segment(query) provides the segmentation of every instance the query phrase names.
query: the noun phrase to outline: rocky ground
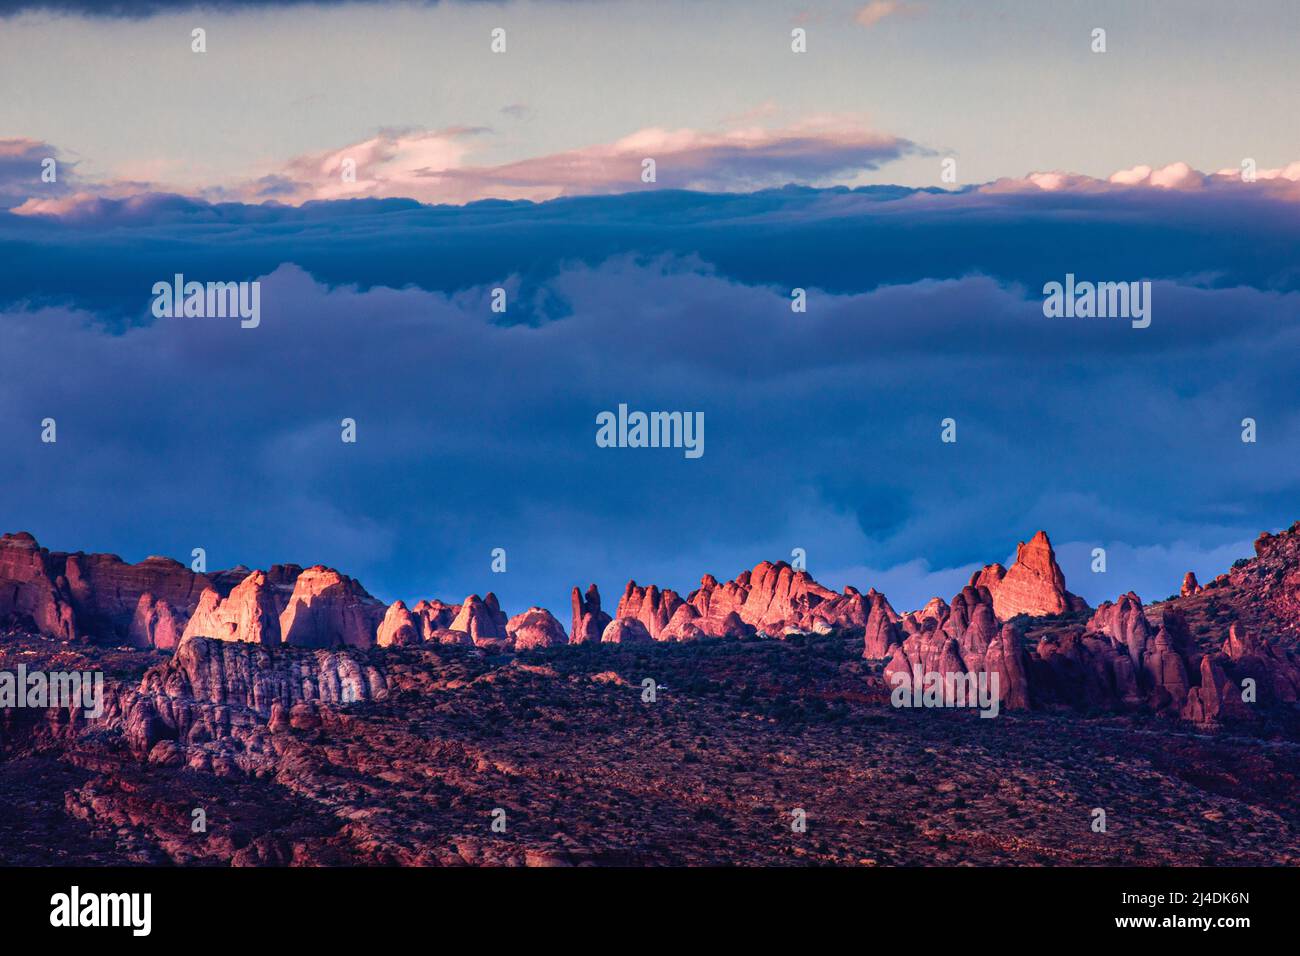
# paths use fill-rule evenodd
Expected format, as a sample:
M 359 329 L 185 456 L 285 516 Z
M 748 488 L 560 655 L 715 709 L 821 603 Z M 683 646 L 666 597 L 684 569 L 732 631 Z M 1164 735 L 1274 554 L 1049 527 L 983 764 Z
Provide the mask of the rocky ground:
M 114 555 L 46 552 L 27 534 L 0 536 L 0 678 L 19 669 L 103 673 L 104 716 L 88 720 L 80 710 L 0 706 L 0 864 L 356 865 L 601 864 L 1052 865 L 1297 864 L 1300 854 L 1300 523 L 1256 541 L 1256 554 L 1202 586 L 1189 574 L 1178 594 L 1149 605 L 1131 591 L 1094 609 L 1068 591 L 1046 533 L 1019 544 L 1013 566 L 986 565 L 959 594 L 899 615 L 877 590 L 833 592 L 784 562 L 764 562 L 724 583 L 707 574 L 689 596 L 629 581 L 611 616 L 594 587 L 572 593 L 570 630 L 540 606 L 508 618 L 495 596 L 384 605 L 348 576 L 321 566 L 197 573 L 164 557 L 128 564 Z M 975 710 L 891 707 L 891 687 L 924 674 L 998 678 L 999 716 L 982 719 Z
M 498 655 L 459 646 L 389 647 L 353 652 L 358 666 L 383 673 L 385 689 L 356 703 L 305 704 L 242 723 L 229 713 L 242 707 L 199 682 L 186 691 L 185 747 L 141 729 L 139 681 L 158 653 L 70 646 L 13 632 L 0 642 L 0 666 L 96 666 L 109 673 L 117 695 L 104 726 L 71 726 L 42 712 L 6 711 L 0 733 L 0 860 L 7 864 L 534 864 L 1043 865 L 1297 864 L 1300 860 L 1300 737 L 1289 727 L 1256 722 L 1250 734 L 1197 732 L 1185 723 L 1143 714 L 1094 717 L 1056 708 L 980 719 L 974 712 L 892 709 L 877 664 L 861 658 L 861 637 L 818 636 L 625 645 L 585 644 Z M 273 652 L 314 667 L 322 652 L 285 648 Z M 175 690 L 179 672 L 175 661 L 152 673 Z M 193 811 L 203 809 L 207 832 L 192 833 Z M 1106 811 L 1106 833 L 1092 830 L 1096 807 Z M 796 808 L 806 812 L 806 833 L 791 828 Z M 656 681 L 656 700 L 643 700 L 646 678 Z M 497 809 L 504 811 L 505 832 L 492 830 Z

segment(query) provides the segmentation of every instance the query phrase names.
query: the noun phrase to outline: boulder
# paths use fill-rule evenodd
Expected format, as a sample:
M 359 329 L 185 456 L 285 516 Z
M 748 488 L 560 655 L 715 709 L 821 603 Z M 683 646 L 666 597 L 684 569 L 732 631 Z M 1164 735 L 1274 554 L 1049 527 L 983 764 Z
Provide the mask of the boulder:
M 601 636 L 601 641 L 605 643 L 651 643 L 653 639 L 644 624 L 636 618 L 616 618 L 607 625 Z
M 509 619 L 506 626 L 506 631 L 516 650 L 556 646 L 567 644 L 568 638 L 561 624 L 549 611 L 539 607 L 531 607 L 526 611 Z

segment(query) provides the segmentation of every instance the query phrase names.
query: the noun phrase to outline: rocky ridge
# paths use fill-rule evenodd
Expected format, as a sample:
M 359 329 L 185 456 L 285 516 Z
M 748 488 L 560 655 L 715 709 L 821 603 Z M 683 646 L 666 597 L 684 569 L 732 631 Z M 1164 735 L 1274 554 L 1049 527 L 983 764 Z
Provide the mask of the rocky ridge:
M 114 555 L 49 553 L 25 533 L 0 537 L 0 622 L 9 621 L 54 639 L 176 651 L 169 666 L 196 653 L 189 645 L 200 638 L 273 650 L 281 646 L 327 651 L 453 643 L 491 653 L 521 652 L 571 643 L 674 643 L 708 639 L 786 638 L 809 634 L 838 634 L 860 640 L 861 655 L 891 684 L 921 673 L 997 675 L 1001 706 L 1011 709 L 1073 708 L 1117 711 L 1143 709 L 1205 725 L 1251 720 L 1259 707 L 1295 707 L 1300 700 L 1300 665 L 1295 651 L 1300 615 L 1299 525 L 1282 534 L 1260 536 L 1256 556 L 1202 587 L 1189 572 L 1178 597 L 1150 606 L 1130 592 L 1093 610 L 1069 591 L 1045 532 L 1019 544 L 1013 566 L 987 565 L 950 602 L 936 596 L 922 609 L 899 615 L 879 591 L 830 590 L 786 562 L 762 562 L 725 583 L 708 574 L 688 596 L 629 580 L 612 616 L 603 612 L 598 588 L 573 589 L 571 631 L 541 606 L 508 618 L 492 592 L 452 605 L 437 601 L 384 605 L 353 579 L 324 566 L 277 565 L 266 571 L 239 568 L 204 575 L 168 559 L 153 557 L 131 566 Z M 303 701 L 280 694 L 281 707 L 292 708 Z

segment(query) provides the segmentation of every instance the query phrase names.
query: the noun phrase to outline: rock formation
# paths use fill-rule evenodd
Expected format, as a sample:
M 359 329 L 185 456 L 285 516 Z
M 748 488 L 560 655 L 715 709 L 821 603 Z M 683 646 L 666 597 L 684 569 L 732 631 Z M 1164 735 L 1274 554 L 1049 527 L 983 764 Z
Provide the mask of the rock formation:
M 1141 663 L 1152 634 L 1152 630 L 1147 618 L 1140 598 L 1133 591 L 1120 596 L 1116 603 L 1105 602 L 1096 610 L 1088 624 L 1088 629 L 1105 634 L 1117 641 L 1125 647 L 1131 660 L 1137 664 Z
M 418 602 L 411 612 L 418 625 L 421 642 L 439 643 L 434 636 L 437 632 L 448 629 L 460 611 L 460 605 L 449 605 L 437 600 L 430 601 L 426 599 Z
M 148 594 L 169 606 L 176 618 L 186 620 L 196 607 L 203 591 L 211 587 L 208 579 L 176 561 L 165 557 L 150 557 L 137 564 L 128 564 L 114 554 L 84 554 L 79 552 L 63 556 L 63 572 L 79 626 L 89 633 L 127 643 L 131 637 L 131 628 L 142 596 Z
M 47 552 L 27 533 L 0 537 L 0 624 L 60 640 L 181 651 L 191 643 L 212 640 L 267 648 L 354 649 L 450 644 L 499 652 L 548 649 L 565 643 L 638 643 L 802 634 L 835 635 L 857 643 L 871 681 L 903 670 L 997 676 L 1006 709 L 1072 707 L 1089 711 L 1142 710 L 1207 726 L 1257 718 L 1259 710 L 1300 703 L 1300 523 L 1282 534 L 1260 536 L 1256 555 L 1202 588 L 1189 572 L 1178 598 L 1148 606 L 1132 591 L 1084 616 L 1082 601 L 1069 593 L 1045 533 L 1021 544 L 1011 569 L 989 564 L 948 602 L 939 597 L 900 617 L 883 594 L 847 587 L 839 594 L 784 562 L 763 562 L 723 583 L 707 573 L 686 599 L 670 589 L 628 583 L 611 620 L 593 583 L 584 595 L 573 588 L 571 634 L 544 608 L 533 607 L 508 619 L 494 594 L 471 595 L 459 605 L 427 600 L 384 606 L 353 579 L 323 566 L 274 565 L 266 572 L 236 568 L 201 575 L 163 557 L 128 565 L 116 556 Z M 292 716 L 290 700 L 279 715 L 288 724 L 311 716 Z
M 882 632 L 874 632 L 869 621 L 866 640 L 872 642 L 864 652 L 865 657 L 890 657 L 883 672 L 888 680 L 895 674 L 973 675 L 978 679 L 982 674 L 992 689 L 991 675 L 997 674 L 997 693 L 1002 709 L 1024 709 L 1031 706 L 1027 655 L 1019 632 L 1011 625 L 999 626 L 993 610 L 992 598 L 986 586 L 969 585 L 956 595 L 950 604 L 937 599 L 928 603 L 923 616 L 907 615 L 901 628 L 889 620 L 883 599 L 877 603 Z M 903 633 L 901 642 L 882 645 L 881 633 L 891 639 Z
M 651 637 L 657 640 L 661 639 L 661 633 L 667 627 L 675 612 L 685 604 L 681 597 L 671 589 L 661 591 L 654 584 L 647 587 L 638 587 L 634 581 L 629 581 L 615 611 L 615 618 L 635 618 L 643 624 Z
M 296 646 L 318 648 L 348 647 L 365 648 L 375 644 L 377 630 L 386 613 L 386 607 L 367 593 L 358 582 L 332 569 L 317 565 L 305 570 L 297 577 L 290 601 L 278 621 L 283 642 Z
M 1030 707 L 1029 685 L 1026 670 L 1026 654 L 1017 631 L 1011 624 L 1003 626 L 995 639 L 991 642 L 981 665 L 990 674 L 997 673 L 1001 706 L 1010 709 L 1025 709 Z
M 459 612 L 448 628 L 468 635 L 474 645 L 484 647 L 497 647 L 505 644 L 508 639 L 505 615 L 501 612 L 495 596 L 491 591 L 484 599 L 476 595 L 470 595 L 461 606 Z
M 1252 719 L 1253 715 L 1251 708 L 1243 702 L 1241 686 L 1228 677 L 1221 662 L 1208 654 L 1201 657 L 1199 685 L 1190 688 L 1181 716 L 1184 720 L 1204 726 L 1214 726 L 1226 720 L 1234 722 Z
M 795 571 L 786 561 L 774 563 L 762 562 L 754 568 L 749 577 L 749 588 L 739 612 L 742 620 L 768 635 L 779 636 L 790 626 L 810 631 L 816 618 L 830 622 L 841 620 L 836 604 L 842 596 L 820 585 L 804 570 Z
M 263 571 L 253 571 L 223 599 L 215 588 L 205 590 L 198 605 L 185 628 L 182 640 L 198 636 L 241 642 L 269 645 L 275 645 L 281 642 L 279 602 Z
M 1174 647 L 1167 630 L 1161 627 L 1143 659 L 1143 667 L 1150 684 L 1157 696 L 1156 704 L 1157 710 L 1170 706 L 1180 711 L 1187 697 L 1189 685 L 1186 662 Z
M 658 640 L 687 641 L 709 636 L 700 627 L 701 614 L 691 603 L 682 603 L 674 612 L 672 617 L 665 628 L 658 634 Z M 735 618 L 737 625 L 740 619 Z
M 578 587 L 573 588 L 571 597 L 572 613 L 572 625 L 570 633 L 570 642 L 577 643 L 599 642 L 605 629 L 611 620 L 610 616 L 601 610 L 601 600 L 597 586 L 593 583 L 588 587 L 585 598 L 580 593 Z
M 136 612 L 128 629 L 129 644 L 136 647 L 150 647 L 162 650 L 174 649 L 181 639 L 185 625 L 183 619 L 166 601 L 156 598 L 147 591 L 138 599 Z
M 639 588 L 631 584 L 620 607 L 620 617 L 627 610 L 647 624 L 647 628 L 656 639 L 679 640 L 701 637 L 740 637 L 758 633 L 777 638 L 789 633 L 828 633 L 834 630 L 866 627 L 871 602 L 855 588 L 847 587 L 842 595 L 818 584 L 806 571 L 795 570 L 785 562 L 762 562 L 753 569 L 744 571 L 733 580 L 720 584 L 714 575 L 703 575 L 700 587 L 689 595 L 683 604 L 675 592 L 665 591 L 656 599 L 650 588 Z
M 1058 565 L 1048 536 L 1041 529 L 1027 542 L 1018 543 L 1016 560 L 1009 570 L 998 564 L 992 564 L 973 575 L 970 584 L 975 587 L 986 587 L 992 595 L 994 612 L 999 619 L 1004 621 L 1021 614 L 1033 616 L 1059 615 L 1077 605 L 1066 591 L 1064 577 Z
M 644 624 L 635 618 L 625 617 L 619 617 L 612 620 L 602 633 L 601 641 L 605 643 L 651 643 L 653 639 Z
M 870 609 L 865 627 L 863 656 L 867 658 L 880 659 L 891 656 L 893 647 L 902 644 L 902 632 L 898 624 L 899 618 L 885 597 L 873 588 L 868 594 Z
M 420 623 L 402 601 L 398 600 L 388 607 L 377 633 L 376 641 L 379 646 L 403 646 L 421 643 L 424 639 Z
M 204 743 L 235 737 L 247 742 L 241 751 L 253 757 L 265 747 L 258 741 L 271 731 L 275 715 L 288 715 L 283 722 L 309 726 L 314 705 L 355 703 L 383 696 L 388 688 L 383 672 L 352 651 L 317 651 L 313 654 L 291 653 L 236 642 L 197 637 L 182 642 L 172 659 L 147 672 L 124 720 L 127 737 L 140 752 L 149 753 L 162 741 L 174 741 L 190 751 L 190 766 L 207 770 Z
M 76 635 L 74 615 L 66 579 L 53 573 L 56 564 L 29 533 L 4 534 L 0 541 L 0 620 L 30 621 L 41 633 L 72 641 Z
M 510 618 L 506 625 L 507 634 L 516 650 L 558 646 L 567 643 L 568 638 L 560 622 L 547 610 L 535 606 L 522 613 Z

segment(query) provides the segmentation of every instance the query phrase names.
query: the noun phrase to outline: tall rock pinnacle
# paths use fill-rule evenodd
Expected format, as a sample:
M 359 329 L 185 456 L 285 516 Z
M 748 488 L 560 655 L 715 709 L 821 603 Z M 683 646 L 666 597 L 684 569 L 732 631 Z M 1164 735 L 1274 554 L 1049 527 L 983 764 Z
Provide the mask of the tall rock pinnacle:
M 988 587 L 992 596 L 994 611 L 998 619 L 1005 621 L 1018 615 L 1043 616 L 1064 613 L 1071 605 L 1063 574 L 1056 561 L 1054 552 L 1047 534 L 1040 530 L 1027 542 L 1018 542 L 1016 560 L 1008 570 L 997 564 L 987 566 L 971 578 L 971 585 Z

